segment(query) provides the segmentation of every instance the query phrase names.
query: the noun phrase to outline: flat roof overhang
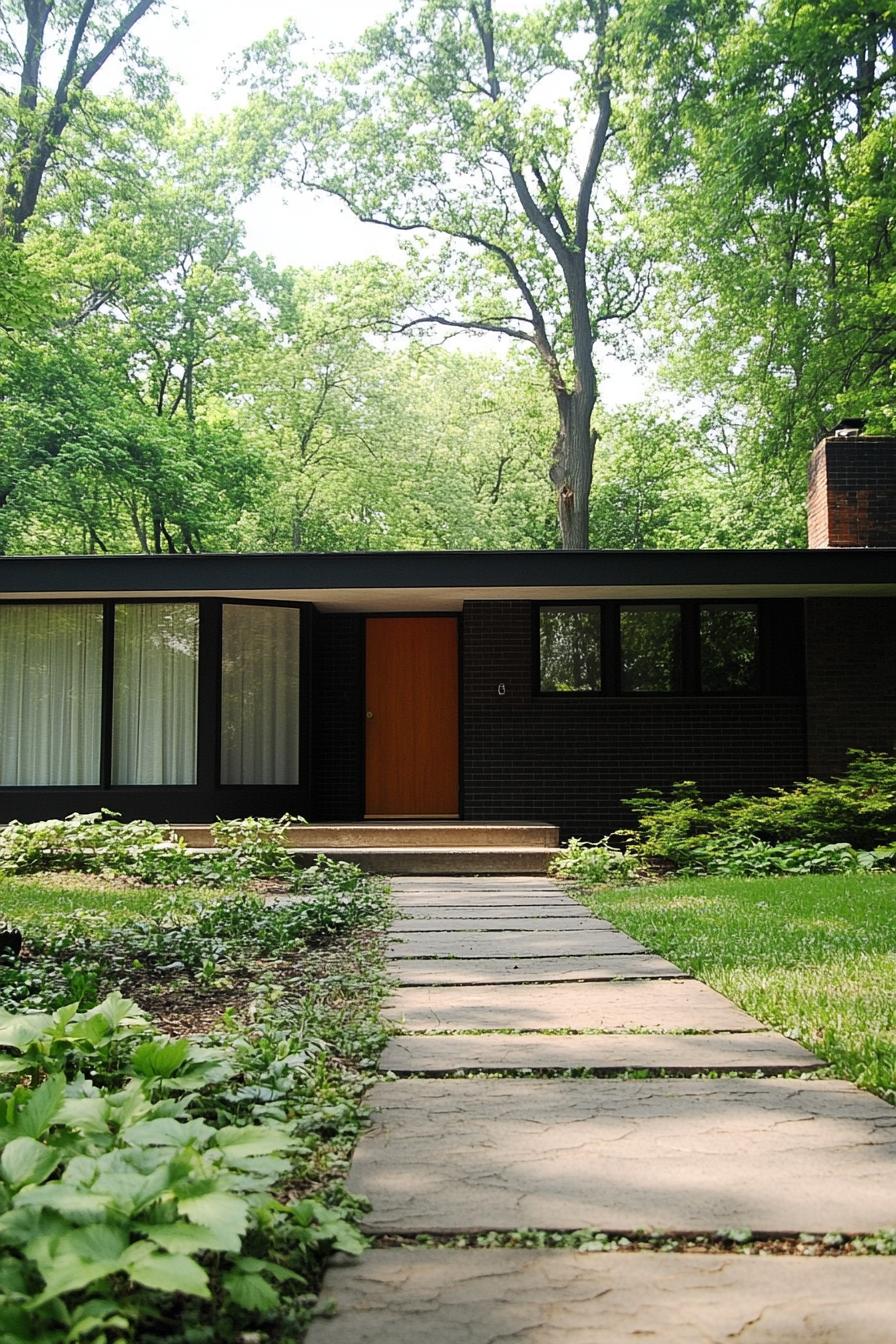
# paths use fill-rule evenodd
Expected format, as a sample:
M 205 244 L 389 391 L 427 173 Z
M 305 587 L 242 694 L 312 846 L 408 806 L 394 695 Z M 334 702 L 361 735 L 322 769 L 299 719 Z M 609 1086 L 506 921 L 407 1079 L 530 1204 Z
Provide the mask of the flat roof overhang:
M 0 600 L 183 597 L 207 596 L 311 602 L 324 611 L 458 611 L 465 600 L 527 600 L 723 598 L 896 595 L 896 549 L 834 549 L 828 550 L 624 551 L 404 552 L 84 556 L 0 557 Z

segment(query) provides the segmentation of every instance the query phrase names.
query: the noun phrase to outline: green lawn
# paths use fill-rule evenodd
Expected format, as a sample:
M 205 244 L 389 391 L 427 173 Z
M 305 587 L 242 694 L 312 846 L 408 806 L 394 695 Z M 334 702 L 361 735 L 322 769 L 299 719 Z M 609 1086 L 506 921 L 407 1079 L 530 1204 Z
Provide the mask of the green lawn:
M 752 879 L 707 878 L 674 880 L 647 886 L 592 890 L 579 895 L 588 906 L 687 971 L 709 983 L 763 1022 L 789 1034 L 830 1062 L 837 1074 L 896 1100 L 896 874 L 862 874 Z
M 39 921 L 43 924 L 62 923 L 75 914 L 103 914 L 110 925 L 122 924 L 135 917 L 146 915 L 162 899 L 170 898 L 171 888 L 160 889 L 149 886 L 117 887 L 86 875 L 77 875 L 66 881 L 66 875 L 59 874 L 51 877 L 32 876 L 20 878 L 0 879 L 0 919 L 15 924 L 27 924 Z M 187 901 L 199 893 L 192 889 L 183 888 L 179 893 Z

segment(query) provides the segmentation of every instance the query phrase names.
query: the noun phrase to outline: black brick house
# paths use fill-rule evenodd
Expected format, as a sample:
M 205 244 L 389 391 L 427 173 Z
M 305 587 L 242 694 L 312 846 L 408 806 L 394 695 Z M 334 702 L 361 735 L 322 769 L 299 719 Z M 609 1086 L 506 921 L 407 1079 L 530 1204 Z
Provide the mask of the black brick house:
M 831 438 L 817 445 L 810 470 L 809 551 L 399 553 L 3 558 L 0 568 L 0 818 L 32 819 L 107 806 L 127 815 L 191 823 L 223 816 L 296 812 L 316 821 L 346 822 L 375 817 L 456 817 L 469 821 L 542 821 L 593 838 L 625 821 L 621 800 L 638 787 L 696 779 L 711 798 L 736 789 L 753 791 L 841 768 L 848 748 L 896 749 L 896 439 Z

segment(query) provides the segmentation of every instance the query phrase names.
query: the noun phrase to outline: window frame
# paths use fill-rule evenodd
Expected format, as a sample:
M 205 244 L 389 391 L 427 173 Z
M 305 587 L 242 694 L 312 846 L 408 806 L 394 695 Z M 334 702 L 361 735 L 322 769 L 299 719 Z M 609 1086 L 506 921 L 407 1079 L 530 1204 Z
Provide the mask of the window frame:
M 0 601 L 0 607 L 73 605 L 101 606 L 103 612 L 100 735 L 100 776 L 98 785 L 11 785 L 0 788 L 0 796 L 45 796 L 49 799 L 84 799 L 89 811 L 95 806 L 114 806 L 115 800 L 146 798 L 148 811 L 159 811 L 154 800 L 170 795 L 174 798 L 194 798 L 199 809 L 213 811 L 217 801 L 235 806 L 240 796 L 270 798 L 277 809 L 305 811 L 310 778 L 311 728 L 310 711 L 313 603 L 290 600 L 211 596 L 200 594 L 165 594 L 131 597 L 81 597 L 13 598 Z M 198 697 L 196 728 L 196 778 L 193 784 L 112 784 L 112 742 L 114 678 L 114 629 L 116 605 L 179 604 L 199 606 Z M 298 783 L 293 785 L 226 785 L 221 783 L 221 663 L 223 652 L 223 607 L 225 602 L 232 605 L 275 606 L 299 610 L 299 748 Z
M 99 606 L 102 612 L 100 661 L 99 774 L 99 782 L 95 784 L 68 784 L 0 785 L 0 794 L 29 794 L 54 793 L 95 794 L 104 788 L 106 749 L 107 675 L 107 600 L 101 597 L 94 596 L 77 598 L 57 597 L 4 599 L 0 604 L 0 609 L 10 607 L 85 606 Z
M 214 749 L 214 789 L 229 794 L 238 791 L 282 792 L 306 787 L 309 779 L 310 721 L 310 633 L 311 625 L 309 604 L 294 601 L 232 598 L 219 599 L 216 610 L 217 624 L 214 641 L 216 677 Z M 227 783 L 222 781 L 224 623 L 223 614 L 225 606 L 275 607 L 296 610 L 298 617 L 299 646 L 298 651 L 299 701 L 298 710 L 297 777 L 295 784 L 261 784 Z
M 702 698 L 727 700 L 739 698 L 749 698 L 768 693 L 767 686 L 769 679 L 769 660 L 766 652 L 765 623 L 763 619 L 763 602 L 758 599 L 719 599 L 697 600 L 696 609 L 697 664 L 696 668 L 697 692 Z M 703 686 L 703 650 L 701 634 L 701 613 L 706 608 L 727 609 L 748 609 L 755 612 L 756 618 L 755 671 L 755 689 L 714 690 L 705 690 Z
M 599 601 L 575 600 L 554 601 L 533 604 L 533 631 L 535 654 L 533 661 L 534 691 L 539 698 L 568 701 L 579 700 L 593 700 L 605 698 L 608 692 L 607 679 L 607 657 L 608 619 L 607 604 Z M 541 611 L 546 608 L 552 610 L 564 609 L 577 610 L 588 608 L 598 608 L 600 612 L 600 689 L 568 691 L 541 689 Z
M 779 625 L 762 598 L 645 599 L 587 599 L 536 602 L 532 604 L 533 658 L 532 692 L 535 698 L 545 701 L 578 702 L 611 699 L 632 702 L 654 700 L 663 702 L 675 699 L 732 700 L 774 695 L 790 696 L 802 694 L 788 686 L 778 686 L 779 677 L 769 636 Z M 598 607 L 601 611 L 601 691 L 549 691 L 541 689 L 541 608 L 563 608 Z M 678 685 L 670 691 L 623 691 L 622 686 L 622 654 L 621 613 L 623 609 L 667 606 L 679 608 L 681 627 L 680 663 Z M 753 690 L 703 691 L 701 684 L 700 610 L 712 606 L 729 608 L 744 607 L 755 610 L 757 618 L 757 685 Z

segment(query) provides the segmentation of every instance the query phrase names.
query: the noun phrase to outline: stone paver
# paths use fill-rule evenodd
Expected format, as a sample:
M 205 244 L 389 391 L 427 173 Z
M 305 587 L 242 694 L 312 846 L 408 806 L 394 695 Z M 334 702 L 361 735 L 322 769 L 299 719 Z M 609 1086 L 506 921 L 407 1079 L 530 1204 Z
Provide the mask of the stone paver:
M 708 1233 L 739 1226 L 777 1237 L 806 1232 L 868 1233 L 896 1224 L 896 1109 L 843 1081 L 754 1076 L 816 1069 L 821 1062 L 794 1042 L 767 1029 L 718 994 L 585 910 L 546 878 L 433 878 L 396 880 L 395 902 L 406 915 L 391 931 L 389 971 L 400 984 L 384 1014 L 417 1035 L 395 1035 L 380 1060 L 380 1070 L 409 1076 L 379 1084 L 371 1091 L 372 1125 L 359 1142 L 348 1179 L 349 1190 L 371 1201 L 370 1233 L 471 1233 L 525 1228 Z M 887 1259 L 631 1254 L 584 1255 L 559 1251 L 401 1249 L 372 1251 L 357 1264 L 330 1269 L 323 1290 L 338 1300 L 339 1315 L 313 1324 L 308 1344 L 614 1344 L 860 1344 L 890 1344 L 896 1310 L 896 1275 Z M 651 1078 L 527 1078 L 526 1071 L 651 1071 L 679 1075 Z M 453 1078 L 458 1070 L 519 1076 Z M 694 1077 L 706 1072 L 750 1074 L 739 1078 Z
M 386 1002 L 383 1015 L 402 1023 L 407 1031 L 485 1030 L 506 1029 L 529 1031 L 566 1029 L 607 1031 L 634 1030 L 750 1031 L 760 1029 L 761 1024 L 702 983 L 694 981 L 661 980 L 637 981 L 614 982 L 434 987 L 410 987 L 396 991 Z
M 461 958 L 558 956 L 595 955 L 626 952 L 645 952 L 643 945 L 624 934 L 597 926 L 592 933 L 588 929 L 578 932 L 512 933 L 493 930 L 477 934 L 462 932 L 392 933 L 388 947 L 390 955 L 402 957 L 438 957 Z
M 450 1232 L 516 1228 L 646 1230 L 711 1233 L 721 1228 L 750 1228 L 756 1233 L 828 1232 L 868 1233 L 892 1224 L 896 1210 L 896 1112 L 887 1103 L 844 1082 L 771 1079 L 543 1080 L 472 1079 L 386 1081 L 371 1089 L 372 1127 L 359 1141 L 348 1180 L 349 1190 L 373 1202 L 364 1224 L 370 1232 Z
M 552 983 L 568 981 L 595 981 L 634 978 L 684 978 L 684 972 L 663 958 L 647 954 L 634 954 L 556 957 L 463 959 L 394 959 L 388 962 L 388 971 L 401 986 L 513 983 Z
M 523 919 L 527 921 L 578 918 L 591 918 L 580 904 L 569 900 L 545 905 L 532 902 L 524 905 L 498 906 L 490 905 L 464 906 L 450 905 L 406 905 L 401 907 L 401 913 L 395 927 L 407 928 L 410 920 L 426 921 L 428 928 L 439 928 L 439 921 L 449 921 L 452 928 L 456 926 L 489 927 L 488 921 Z M 604 927 L 609 926 L 608 921 L 598 921 Z M 502 927 L 499 922 L 494 927 Z
M 775 1032 L 719 1033 L 704 1035 L 662 1035 L 637 1033 L 590 1035 L 497 1034 L 393 1036 L 378 1063 L 383 1072 L 443 1075 L 459 1070 L 475 1071 L 592 1069 L 613 1072 L 644 1069 L 689 1074 L 712 1071 L 781 1073 L 822 1067 L 823 1062 L 798 1044 Z
M 392 935 L 403 936 L 412 932 L 429 933 L 449 931 L 471 934 L 486 933 L 496 931 L 536 933 L 549 936 L 555 933 L 572 932 L 588 932 L 597 929 L 606 931 L 614 928 L 609 922 L 597 920 L 580 912 L 573 914 L 560 914 L 550 917 L 539 915 L 529 916 L 524 913 L 509 911 L 499 914 L 471 919 L 460 916 L 445 915 L 426 917 L 413 916 L 395 921 L 392 927 Z
M 896 1311 L 896 1277 L 890 1260 L 867 1258 L 818 1259 L 724 1255 L 703 1256 L 651 1253 L 585 1255 L 564 1251 L 388 1249 L 370 1252 L 359 1262 L 343 1263 L 327 1271 L 322 1299 L 335 1299 L 340 1311 L 333 1319 L 320 1318 L 310 1327 L 309 1344 L 496 1344 L 733 1344 L 892 1344 Z

